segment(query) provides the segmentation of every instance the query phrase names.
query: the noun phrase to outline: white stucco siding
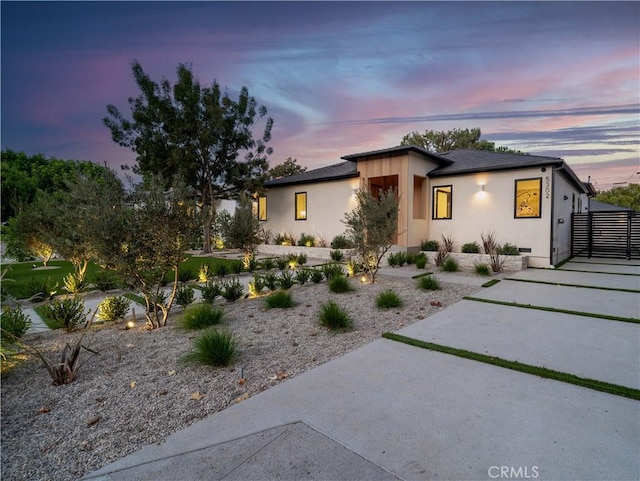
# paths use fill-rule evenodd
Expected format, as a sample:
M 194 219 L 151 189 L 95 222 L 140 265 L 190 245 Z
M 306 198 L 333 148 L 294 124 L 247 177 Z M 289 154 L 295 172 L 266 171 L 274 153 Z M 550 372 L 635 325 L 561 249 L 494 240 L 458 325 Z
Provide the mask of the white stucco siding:
M 337 235 L 345 232 L 345 226 L 342 222 L 345 212 L 352 210 L 356 206 L 353 188 L 358 186 L 360 181 L 356 178 L 346 180 L 267 188 L 267 220 L 264 227 L 272 232 L 273 236 L 286 233 L 291 234 L 297 239 L 304 233 L 324 239 L 328 244 Z M 306 192 L 307 203 L 306 220 L 295 220 L 295 193 Z
M 532 251 L 522 254 L 529 257 L 528 264 L 533 267 L 549 267 L 551 230 L 550 232 L 552 168 L 546 168 L 544 173 L 538 168 L 505 171 L 432 178 L 429 183 L 429 239 L 440 240 L 441 235 L 452 236 L 454 243 L 454 250 L 459 252 L 462 244 L 475 241 L 481 245 L 481 233 L 494 232 L 497 240 L 501 245 L 507 242 Z M 542 182 L 540 218 L 515 218 L 515 179 L 541 178 Z M 452 186 L 452 219 L 432 219 L 433 186 Z M 480 189 L 484 184 L 484 192 Z
M 553 228 L 553 239 L 552 254 L 553 264 L 556 264 L 568 258 L 571 253 L 571 212 L 577 212 L 584 211 L 586 195 L 582 194 L 566 177 L 562 172 L 555 171 L 554 174 L 553 191 L 554 189 Z

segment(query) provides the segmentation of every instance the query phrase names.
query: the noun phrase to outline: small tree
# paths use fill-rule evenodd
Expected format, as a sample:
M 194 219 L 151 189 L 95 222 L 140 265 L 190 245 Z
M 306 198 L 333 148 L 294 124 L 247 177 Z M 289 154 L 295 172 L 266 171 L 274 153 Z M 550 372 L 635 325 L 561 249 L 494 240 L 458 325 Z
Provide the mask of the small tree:
M 240 202 L 233 215 L 225 227 L 225 237 L 227 241 L 233 247 L 241 250 L 244 257 L 243 263 L 245 267 L 248 267 L 250 261 L 255 251 L 256 247 L 260 242 L 260 222 L 253 212 L 250 200 L 246 195 L 240 197 Z
M 356 192 L 357 205 L 355 209 L 345 214 L 344 222 L 347 226 L 346 235 L 353 244 L 355 251 L 362 262 L 364 269 L 372 283 L 374 283 L 381 259 L 392 245 L 397 231 L 398 219 L 399 200 L 396 191 L 391 188 L 380 194 L 379 198 L 374 197 L 368 189 L 362 188 Z
M 190 198 L 183 183 L 175 182 L 169 191 L 164 191 L 163 187 L 165 183 L 163 179 L 152 176 L 131 198 L 128 204 L 124 198 L 114 198 L 112 208 L 97 220 L 92 232 L 92 243 L 95 247 L 100 264 L 119 273 L 134 287 L 140 290 L 146 304 L 145 316 L 150 327 L 157 328 L 165 326 L 178 286 L 178 266 L 185 258 L 185 253 L 197 234 L 197 227 L 195 203 Z M 165 278 L 170 271 L 174 282 L 168 297 L 162 289 Z
M 19 260 L 25 260 L 30 255 L 42 258 L 43 264 L 47 265 L 53 254 L 53 247 L 48 239 L 52 228 L 52 214 L 54 206 L 52 196 L 39 190 L 32 203 L 24 205 L 17 209 L 15 217 L 11 218 L 8 223 L 4 240 L 7 246 L 7 254 Z

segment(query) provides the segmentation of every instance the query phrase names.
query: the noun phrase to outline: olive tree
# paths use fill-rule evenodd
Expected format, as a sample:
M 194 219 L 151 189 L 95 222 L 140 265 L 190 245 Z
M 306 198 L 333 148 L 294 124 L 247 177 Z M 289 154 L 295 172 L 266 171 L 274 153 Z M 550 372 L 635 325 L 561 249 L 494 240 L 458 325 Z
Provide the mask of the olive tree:
M 396 191 L 392 188 L 380 193 L 379 197 L 374 197 L 370 191 L 363 187 L 356 192 L 357 205 L 353 210 L 345 214 L 344 222 L 347 227 L 346 236 L 354 244 L 354 250 L 362 263 L 371 283 L 375 283 L 377 271 L 381 260 L 392 245 L 397 232 L 399 201 Z
M 243 195 L 233 215 L 225 227 L 224 232 L 225 238 L 231 247 L 237 248 L 242 251 L 244 258 L 243 263 L 245 267 L 248 267 L 257 245 L 260 243 L 260 223 L 253 210 L 251 202 L 247 195 Z
M 113 199 L 113 207 L 96 222 L 92 236 L 99 264 L 120 274 L 130 286 L 138 290 L 144 298 L 146 307 L 145 315 L 149 328 L 165 327 L 177 290 L 178 284 L 178 270 L 180 263 L 186 259 L 186 252 L 198 234 L 195 203 L 182 182 L 174 181 L 168 191 L 164 189 L 164 179 L 151 175 L 143 185 L 127 198 Z M 165 280 L 169 274 L 172 281 L 168 293 L 164 291 Z

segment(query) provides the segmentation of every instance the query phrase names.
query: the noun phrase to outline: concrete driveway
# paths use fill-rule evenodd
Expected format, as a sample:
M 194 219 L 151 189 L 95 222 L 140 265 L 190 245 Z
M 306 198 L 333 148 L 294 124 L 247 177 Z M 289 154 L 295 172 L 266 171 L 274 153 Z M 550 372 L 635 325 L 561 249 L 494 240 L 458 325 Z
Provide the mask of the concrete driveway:
M 394 479 L 415 480 L 542 479 L 546 480 L 589 479 L 636 480 L 640 478 L 640 402 L 634 400 L 391 341 L 383 338 L 216 414 L 168 437 L 164 444 L 149 446 L 96 472 L 85 479 L 115 480 L 286 479 Z M 636 323 L 470 301 L 463 301 L 398 332 L 403 335 L 636 388 L 640 385 L 640 325 Z M 580 260 L 566 264 L 562 270 L 526 270 L 513 277 L 546 284 L 506 280 L 482 291 L 477 297 L 518 302 L 623 317 L 640 318 L 639 268 L 631 263 L 587 263 Z M 577 284 L 592 287 L 556 286 L 545 283 Z M 585 273 L 576 278 L 572 273 L 579 269 Z

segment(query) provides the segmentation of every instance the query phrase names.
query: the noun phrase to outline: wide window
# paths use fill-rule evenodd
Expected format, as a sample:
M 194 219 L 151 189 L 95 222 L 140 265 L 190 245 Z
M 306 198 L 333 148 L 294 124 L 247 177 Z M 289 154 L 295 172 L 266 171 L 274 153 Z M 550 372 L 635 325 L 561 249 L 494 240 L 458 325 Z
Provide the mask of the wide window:
M 307 192 L 300 192 L 295 194 L 295 220 L 307 220 Z
M 432 219 L 452 219 L 452 185 L 447 186 L 437 186 L 433 187 L 433 210 Z
M 266 221 L 267 219 L 267 200 L 266 196 L 262 196 L 258 198 L 258 219 L 261 221 Z
M 534 178 L 532 179 L 519 179 L 515 181 L 515 197 L 514 218 L 537 218 L 541 217 L 541 192 L 542 178 Z

